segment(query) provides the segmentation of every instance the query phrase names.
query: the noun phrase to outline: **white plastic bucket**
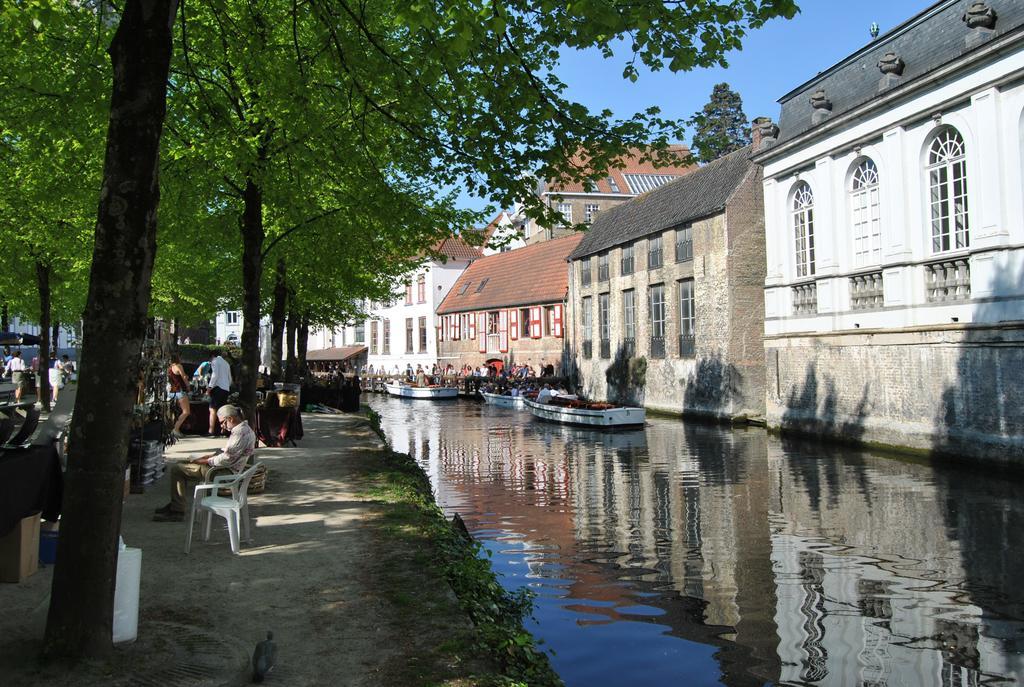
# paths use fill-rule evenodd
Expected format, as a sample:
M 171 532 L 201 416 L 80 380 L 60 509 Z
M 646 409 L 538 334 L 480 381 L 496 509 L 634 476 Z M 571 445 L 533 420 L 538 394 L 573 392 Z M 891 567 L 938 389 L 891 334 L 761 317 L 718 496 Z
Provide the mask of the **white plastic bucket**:
M 115 589 L 112 637 L 113 643 L 131 642 L 137 640 L 139 608 L 142 551 L 138 548 L 123 548 L 118 554 L 117 574 Z

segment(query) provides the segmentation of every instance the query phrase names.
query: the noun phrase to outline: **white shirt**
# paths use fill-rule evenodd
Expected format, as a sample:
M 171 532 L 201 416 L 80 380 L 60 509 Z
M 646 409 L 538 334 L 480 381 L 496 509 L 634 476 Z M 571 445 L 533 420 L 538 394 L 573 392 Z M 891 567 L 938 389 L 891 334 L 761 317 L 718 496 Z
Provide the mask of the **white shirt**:
M 8 372 L 19 371 L 23 371 L 26 369 L 26 365 L 24 361 L 21 357 L 12 357 L 10 361 L 7 364 L 6 368 Z
M 553 393 L 551 389 L 544 388 L 538 393 L 537 400 L 538 403 L 545 404 L 552 398 Z
M 220 356 L 216 356 L 212 362 L 212 375 L 209 383 L 209 387 L 218 387 L 226 391 L 230 391 L 232 380 L 230 365 Z
M 231 431 L 224 448 L 209 460 L 210 466 L 228 467 L 237 473 L 242 472 L 249 457 L 253 455 L 257 436 L 245 420 L 234 426 Z

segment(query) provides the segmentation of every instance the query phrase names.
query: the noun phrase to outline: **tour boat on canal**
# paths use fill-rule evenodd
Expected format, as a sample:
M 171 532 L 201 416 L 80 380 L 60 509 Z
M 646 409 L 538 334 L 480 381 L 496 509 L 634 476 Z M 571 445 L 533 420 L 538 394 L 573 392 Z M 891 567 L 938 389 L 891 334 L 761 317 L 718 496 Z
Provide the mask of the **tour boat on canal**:
M 435 400 L 442 399 L 452 399 L 458 397 L 458 390 L 456 387 L 434 386 L 421 387 L 397 382 L 389 382 L 384 386 L 389 395 L 406 398 Z
M 636 407 L 628 407 L 605 403 L 589 402 L 574 398 L 557 397 L 546 403 L 540 403 L 532 399 L 524 399 L 526 406 L 537 418 L 550 422 L 604 429 L 622 429 L 642 427 L 645 422 L 645 409 Z
M 526 396 L 513 396 L 505 394 L 501 394 L 481 391 L 480 393 L 486 403 L 494 406 L 520 409 L 524 409 Z

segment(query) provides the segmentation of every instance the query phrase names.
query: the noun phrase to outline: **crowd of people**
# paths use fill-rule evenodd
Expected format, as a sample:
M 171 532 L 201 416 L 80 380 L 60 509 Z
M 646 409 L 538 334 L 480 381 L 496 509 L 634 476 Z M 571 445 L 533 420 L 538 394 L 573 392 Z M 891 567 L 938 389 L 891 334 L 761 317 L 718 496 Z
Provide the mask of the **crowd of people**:
M 34 356 L 30 363 L 26 363 L 21 350 L 11 350 L 9 346 L 3 348 L 3 378 L 9 378 L 14 387 L 15 402 L 20 403 L 24 393 L 30 382 L 30 375 L 37 375 L 40 370 L 40 361 L 38 356 Z M 51 398 L 56 403 L 60 391 L 70 381 L 75 378 L 77 372 L 75 364 L 66 354 L 58 357 L 56 352 L 51 352 L 47 366 L 47 377 L 51 391 Z
M 476 377 L 492 379 L 533 379 L 541 377 L 553 377 L 556 373 L 555 365 L 542 360 L 537 368 L 528 362 L 508 365 L 499 362 L 483 363 L 478 366 L 464 365 L 459 369 L 450 363 L 444 366 L 435 363 L 428 369 L 421 365 L 414 367 L 409 363 L 403 371 L 397 364 L 389 368 L 383 365 L 377 368 L 373 365 L 364 366 L 363 373 L 368 376 L 382 376 L 394 378 L 402 378 L 411 383 L 418 383 L 426 379 L 439 380 L 443 378 L 459 378 Z

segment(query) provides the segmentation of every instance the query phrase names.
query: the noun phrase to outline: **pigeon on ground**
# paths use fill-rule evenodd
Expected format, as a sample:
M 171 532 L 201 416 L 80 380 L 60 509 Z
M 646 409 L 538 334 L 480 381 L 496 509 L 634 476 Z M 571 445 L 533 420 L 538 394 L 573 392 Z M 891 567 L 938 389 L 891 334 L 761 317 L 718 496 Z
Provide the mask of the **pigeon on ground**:
M 276 656 L 277 650 L 276 645 L 273 641 L 273 632 L 268 631 L 266 640 L 257 643 L 252 659 L 253 673 L 252 681 L 255 683 L 262 683 L 265 677 L 273 668 L 276 662 Z

